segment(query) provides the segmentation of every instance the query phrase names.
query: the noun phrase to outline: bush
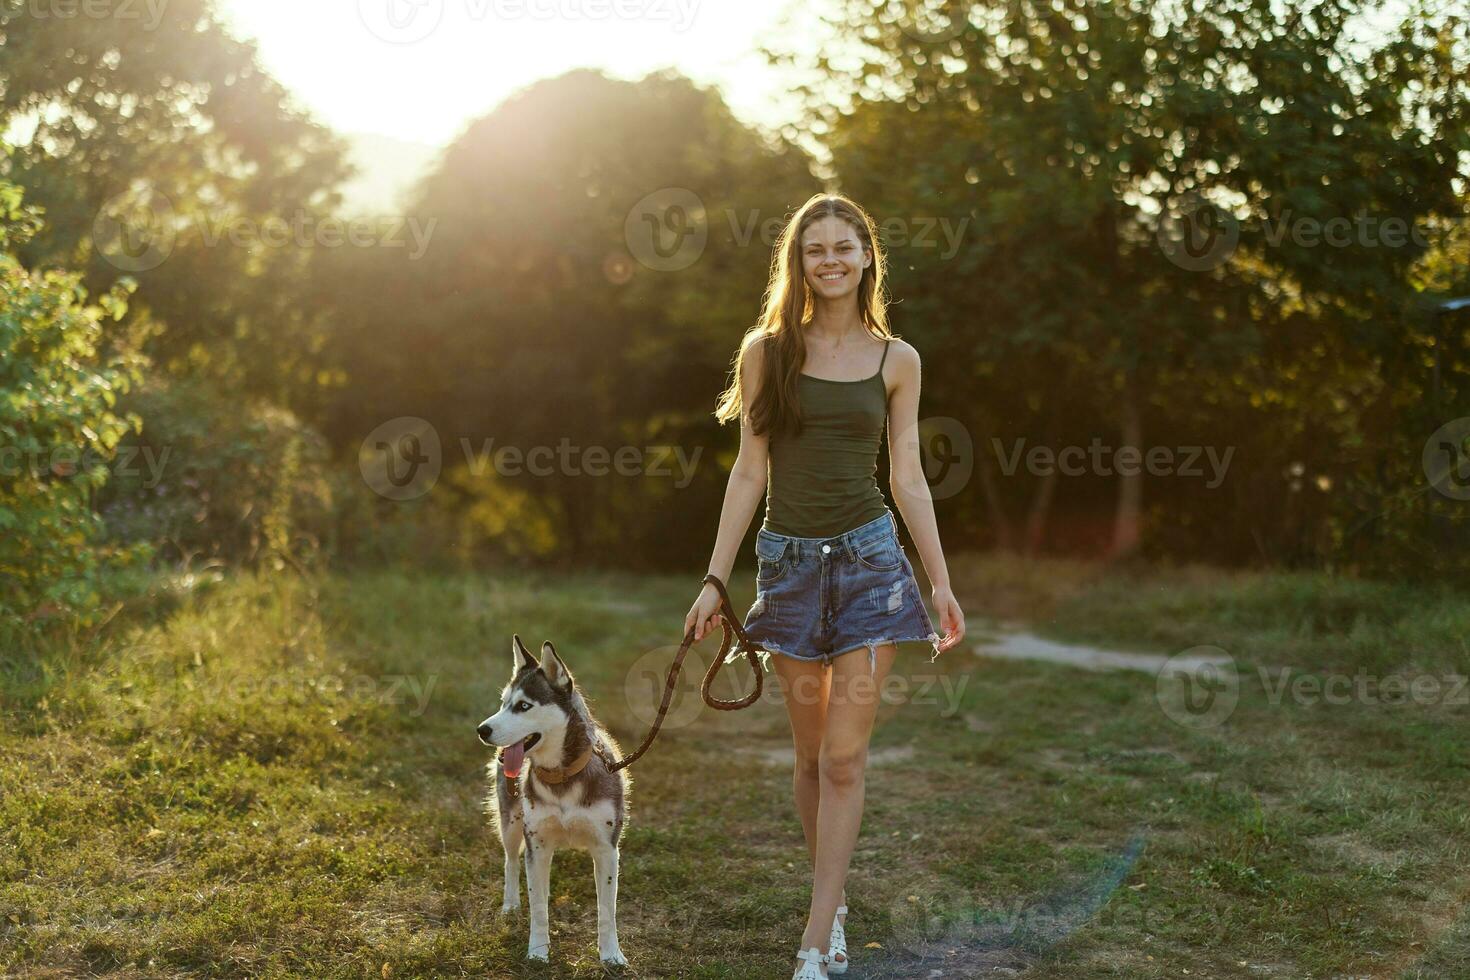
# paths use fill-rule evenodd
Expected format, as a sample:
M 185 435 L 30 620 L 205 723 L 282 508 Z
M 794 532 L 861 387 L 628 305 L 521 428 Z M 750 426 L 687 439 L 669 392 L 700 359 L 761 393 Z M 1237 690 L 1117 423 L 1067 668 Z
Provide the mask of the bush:
M 444 572 L 465 570 L 472 562 L 463 520 L 454 508 L 446 505 L 433 493 L 417 500 L 399 501 L 387 500 L 373 492 L 365 483 L 354 461 L 335 468 L 332 474 L 335 509 L 324 542 L 330 555 L 340 566 L 409 568 Z
M 160 558 L 183 563 L 213 559 L 231 562 L 267 562 L 275 566 L 311 560 L 320 548 L 322 529 L 329 525 L 333 496 L 325 472 L 327 449 L 322 437 L 286 409 L 221 393 L 204 382 L 151 379 L 128 398 L 127 407 L 142 420 L 141 431 L 124 439 L 119 449 L 119 463 L 102 505 L 109 534 L 118 542 L 153 541 Z
M 142 358 L 127 350 L 104 355 L 101 351 L 104 318 L 119 319 L 125 311 L 128 281 L 89 306 L 78 275 L 65 272 L 32 273 L 21 266 L 9 250 L 39 227 L 35 213 L 22 209 L 19 189 L 0 182 L 0 359 L 0 634 L 28 631 L 47 618 L 67 614 L 85 625 L 100 606 L 99 574 L 111 553 L 95 549 L 101 530 L 92 497 L 106 482 L 117 445 L 138 419 L 114 412 L 116 400 L 138 377 Z

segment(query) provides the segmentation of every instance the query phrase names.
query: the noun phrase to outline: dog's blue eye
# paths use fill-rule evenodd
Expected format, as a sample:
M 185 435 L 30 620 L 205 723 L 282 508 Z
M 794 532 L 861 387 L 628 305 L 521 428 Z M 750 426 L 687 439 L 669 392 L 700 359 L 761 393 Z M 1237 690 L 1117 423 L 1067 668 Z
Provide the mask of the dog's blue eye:
M 514 710 L 521 712 L 529 710 L 531 706 L 528 702 L 523 701 L 516 703 Z

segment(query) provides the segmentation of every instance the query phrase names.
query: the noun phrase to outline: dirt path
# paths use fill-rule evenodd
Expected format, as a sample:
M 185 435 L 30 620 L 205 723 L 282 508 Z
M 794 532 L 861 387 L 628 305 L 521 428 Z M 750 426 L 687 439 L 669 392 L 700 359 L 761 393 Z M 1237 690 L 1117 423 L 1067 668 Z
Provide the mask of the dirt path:
M 1065 644 L 1045 639 L 1024 630 L 1002 633 L 999 638 L 983 640 L 973 646 L 973 652 L 979 656 L 1018 660 L 1038 660 L 1096 670 L 1131 669 L 1155 675 L 1168 664 L 1175 672 L 1193 672 L 1209 667 L 1229 667 L 1234 662 L 1224 651 L 1208 652 L 1217 648 L 1201 648 L 1198 654 L 1183 653 L 1172 656 L 1105 649 L 1086 645 Z

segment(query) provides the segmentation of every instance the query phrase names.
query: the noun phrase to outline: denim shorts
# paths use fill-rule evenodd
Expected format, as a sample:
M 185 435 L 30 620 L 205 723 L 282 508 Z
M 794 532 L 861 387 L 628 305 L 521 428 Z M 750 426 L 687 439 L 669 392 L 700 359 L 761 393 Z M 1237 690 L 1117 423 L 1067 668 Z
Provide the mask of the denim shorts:
M 892 511 L 830 539 L 780 535 L 761 527 L 756 537 L 757 570 L 756 597 L 742 625 L 768 668 L 772 651 L 800 660 L 830 664 L 834 657 L 862 648 L 869 650 L 870 672 L 876 670 L 876 646 L 907 641 L 925 641 L 934 646 L 934 660 L 939 654 L 938 639 L 907 557 L 899 541 Z

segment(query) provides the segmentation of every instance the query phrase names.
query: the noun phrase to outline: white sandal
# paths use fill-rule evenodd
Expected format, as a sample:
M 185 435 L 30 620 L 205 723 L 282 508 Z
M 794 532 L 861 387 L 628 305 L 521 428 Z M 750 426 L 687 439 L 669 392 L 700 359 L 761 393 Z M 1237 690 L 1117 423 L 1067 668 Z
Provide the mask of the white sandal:
M 794 972 L 792 980 L 826 980 L 818 968 L 818 964 L 825 964 L 829 962 L 829 956 L 820 952 L 816 946 L 803 950 L 799 950 L 796 955 L 799 960 L 806 961 Z
M 842 921 L 836 917 L 844 915 L 849 911 L 845 905 L 840 905 L 837 909 L 834 917 L 828 952 L 829 964 L 828 970 L 829 974 L 838 974 L 846 972 L 849 964 L 845 940 L 845 929 Z M 844 958 L 840 960 L 836 959 L 840 954 Z

